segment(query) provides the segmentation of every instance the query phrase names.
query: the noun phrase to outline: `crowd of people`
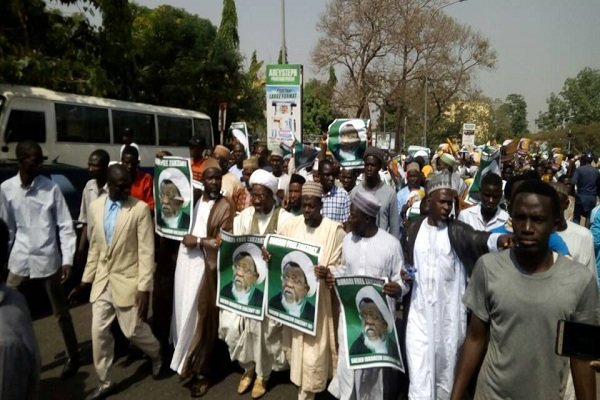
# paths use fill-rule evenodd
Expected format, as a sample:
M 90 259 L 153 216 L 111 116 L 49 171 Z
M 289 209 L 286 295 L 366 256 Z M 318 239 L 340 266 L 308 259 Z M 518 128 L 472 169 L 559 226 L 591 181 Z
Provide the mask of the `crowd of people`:
M 562 154 L 561 148 L 536 152 L 528 141 L 508 141 L 497 147 L 501 155 L 484 169 L 481 149 L 444 143 L 431 155 L 422 149 L 398 154 L 367 146 L 361 169 L 346 169 L 328 152 L 325 139 L 317 150 L 305 145 L 299 158 L 258 142 L 249 158 L 242 143 L 207 148 L 204 138 L 196 136 L 189 141 L 194 200 L 192 217 L 180 214 L 183 197 L 171 180 L 160 181 L 161 193 L 153 193 L 153 177 L 139 168 L 139 147 L 130 141 L 121 149 L 119 162 L 111 164 L 109 154 L 100 148 L 88 157 L 89 180 L 82 192 L 79 239 L 59 188 L 40 173 L 43 151 L 35 141 L 20 142 L 16 148 L 19 172 L 0 186 L 0 263 L 9 267 L 5 282 L 0 284 L 0 399 L 36 398 L 40 369 L 39 353 L 24 299 L 16 290 L 29 278 L 43 281 L 65 343 L 67 358 L 61 375 L 65 380 L 76 374 L 82 362 L 68 306 L 88 299 L 92 304 L 92 348 L 98 386 L 87 398 L 100 400 L 116 392 L 111 373 L 115 342 L 111 326 L 116 323 L 129 342 L 148 356 L 154 378 L 166 372 L 167 367 L 179 375 L 193 398 L 205 395 L 232 361 L 244 369 L 236 391 L 259 399 L 269 391 L 272 371 L 289 371 L 290 381 L 298 387 L 298 399 L 311 399 L 324 390 L 341 399 L 596 399 L 595 361 L 555 355 L 556 326 L 559 319 L 599 325 L 600 211 L 600 163 L 590 154 Z M 318 290 L 316 335 L 309 335 L 265 317 L 261 322 L 217 307 L 217 261 L 222 229 L 234 235 L 276 234 L 322 247 L 319 264 L 313 267 L 317 283 L 310 286 L 299 268 L 283 271 L 292 299 L 301 291 Z M 336 278 L 357 275 L 387 279 L 382 291 L 395 305 L 394 321 L 379 321 L 386 326 L 396 325 L 406 372 L 384 367 L 348 369 L 345 337 L 334 289 Z M 161 217 L 177 226 L 191 222 L 190 232 L 178 240 L 155 236 L 154 197 L 160 200 Z M 66 297 L 61 284 L 78 274 L 82 279 Z M 241 282 L 255 272 L 241 264 L 234 270 Z M 300 162 L 312 150 L 314 161 Z M 271 256 L 264 250 L 262 256 L 266 262 Z

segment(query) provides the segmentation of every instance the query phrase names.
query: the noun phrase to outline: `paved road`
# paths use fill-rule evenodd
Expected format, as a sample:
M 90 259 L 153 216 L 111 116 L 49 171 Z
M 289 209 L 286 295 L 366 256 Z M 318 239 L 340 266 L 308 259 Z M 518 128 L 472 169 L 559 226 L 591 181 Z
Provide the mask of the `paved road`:
M 64 345 L 58 326 L 52 316 L 36 320 L 34 327 L 40 347 L 42 362 L 42 371 L 40 389 L 40 400 L 75 400 L 82 399 L 97 387 L 97 379 L 92 362 L 92 356 L 90 332 L 91 320 L 91 306 L 87 304 L 72 309 L 71 311 L 81 350 L 83 366 L 75 376 L 66 380 L 60 380 L 60 374 L 65 360 Z M 113 376 L 119 392 L 109 399 L 126 399 L 163 400 L 186 399 L 190 398 L 188 390 L 181 385 L 176 374 L 168 374 L 162 379 L 155 381 L 150 374 L 150 363 L 140 356 L 125 356 L 116 360 L 113 370 Z M 236 389 L 242 372 L 238 370 L 232 372 L 222 381 L 210 389 L 204 399 L 251 399 L 250 394 L 237 395 Z M 297 388 L 287 380 L 290 373 L 279 373 L 271 379 L 277 382 L 264 398 L 293 400 L 297 395 Z M 319 396 L 323 399 L 328 396 Z
M 91 306 L 87 304 L 72 309 L 71 312 L 81 348 L 83 366 L 75 376 L 66 380 L 60 380 L 60 374 L 65 360 L 64 345 L 57 324 L 52 316 L 39 319 L 34 322 L 34 327 L 40 347 L 42 362 L 42 371 L 40 388 L 41 400 L 75 400 L 84 399 L 87 394 L 94 390 L 97 384 L 97 378 L 92 364 L 90 331 L 91 321 Z M 115 361 L 113 376 L 117 384 L 118 393 L 109 399 L 173 400 L 190 398 L 188 390 L 182 386 L 176 374 L 169 374 L 157 381 L 153 380 L 150 374 L 150 363 L 139 356 L 124 356 Z M 237 395 L 236 390 L 241 374 L 239 369 L 228 374 L 225 379 L 211 388 L 204 399 L 251 399 L 250 394 Z M 278 399 L 293 400 L 297 395 L 297 388 L 288 381 L 288 373 L 282 372 L 273 376 L 274 386 L 263 399 Z M 597 395 L 600 400 L 600 374 L 597 374 Z M 333 399 L 326 394 L 317 396 L 317 399 Z

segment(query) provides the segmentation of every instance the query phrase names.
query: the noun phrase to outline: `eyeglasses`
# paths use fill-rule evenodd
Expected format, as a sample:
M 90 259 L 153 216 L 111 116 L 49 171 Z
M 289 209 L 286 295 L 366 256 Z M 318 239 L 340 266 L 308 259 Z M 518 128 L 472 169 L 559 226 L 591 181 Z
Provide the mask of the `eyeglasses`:
M 249 266 L 242 266 L 235 264 L 234 263 L 234 268 L 235 270 L 240 272 L 245 275 L 251 275 L 256 274 L 256 273 L 253 267 Z
M 293 275 L 291 276 L 287 274 L 282 275 L 282 280 L 285 282 L 291 282 L 293 285 L 298 286 L 302 286 L 306 285 L 306 283 L 303 277 L 297 275 Z

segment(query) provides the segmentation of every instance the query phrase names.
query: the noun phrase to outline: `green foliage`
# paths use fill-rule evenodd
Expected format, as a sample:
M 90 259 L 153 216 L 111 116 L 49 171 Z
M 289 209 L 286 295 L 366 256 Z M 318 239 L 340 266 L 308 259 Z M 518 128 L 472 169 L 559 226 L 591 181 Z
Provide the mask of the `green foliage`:
M 234 0 L 224 0 L 221 21 L 217 35 L 217 41 L 221 42 L 224 45 L 235 49 L 239 49 L 239 38 L 237 30 L 238 21 L 235 3 Z
M 167 104 L 172 106 L 204 110 L 208 109 L 213 105 L 210 91 L 204 77 L 207 70 L 211 69 L 209 58 L 209 53 L 216 34 L 216 29 L 209 21 L 190 14 L 181 9 L 164 5 L 154 9 L 135 6 L 135 16 L 132 27 L 133 45 L 137 67 L 136 88 L 137 100 L 156 104 Z
M 304 84 L 303 95 L 303 112 L 302 116 L 303 122 L 303 134 L 318 135 L 327 130 L 328 125 L 337 117 L 332 107 L 332 103 L 333 91 L 335 79 L 331 80 L 331 75 L 329 82 L 325 83 L 316 79 L 312 79 Z
M 43 86 L 54 90 L 71 91 L 88 94 L 103 95 L 108 92 L 111 85 L 101 64 L 101 45 L 97 34 L 82 15 L 76 14 L 71 17 L 63 17 L 59 13 L 48 11 L 43 1 L 23 1 L 0 2 L 0 81 L 18 84 Z
M 600 122 L 594 122 L 584 125 L 573 125 L 568 128 L 563 128 L 552 130 L 548 130 L 528 135 L 532 140 L 548 141 L 550 148 L 555 147 L 561 147 L 565 153 L 568 151 L 569 137 L 569 132 L 571 132 L 571 153 L 576 154 L 580 154 L 586 151 L 591 151 L 596 155 L 600 154 L 600 129 Z
M 548 107 L 548 111 L 541 113 L 536 120 L 536 123 L 540 129 L 555 129 L 562 126 L 583 125 L 589 124 L 593 122 L 600 122 L 600 69 L 585 68 L 579 72 L 575 78 L 567 78 L 559 95 L 552 93 L 550 97 L 547 101 Z
M 520 135 L 527 132 L 527 104 L 523 96 L 519 94 L 509 94 L 506 98 L 504 105 L 505 111 L 511 122 L 510 124 L 512 134 L 516 135 Z
M 102 26 L 94 28 L 83 14 L 64 16 L 56 11 L 49 11 L 43 0 L 0 1 L 0 81 L 25 85 L 40 86 L 56 90 L 200 110 L 209 113 L 216 126 L 219 102 L 228 102 L 228 121 L 245 120 L 251 128 L 264 130 L 264 82 L 260 76 L 262 64 L 254 55 L 247 72 L 243 68 L 243 60 L 238 48 L 237 17 L 234 0 L 224 0 L 222 18 L 218 31 L 210 21 L 170 6 L 162 6 L 152 9 L 131 4 L 126 0 L 55 0 L 63 4 L 83 4 L 82 9 L 93 14 L 95 9 L 102 15 Z

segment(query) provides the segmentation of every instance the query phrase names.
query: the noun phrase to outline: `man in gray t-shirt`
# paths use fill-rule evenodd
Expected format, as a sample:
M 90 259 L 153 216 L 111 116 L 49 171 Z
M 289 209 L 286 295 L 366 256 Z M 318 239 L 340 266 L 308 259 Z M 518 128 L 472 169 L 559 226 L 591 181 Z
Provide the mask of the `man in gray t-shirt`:
M 515 248 L 498 254 L 487 254 L 478 261 L 463 300 L 472 313 L 468 334 L 462 349 L 451 399 L 461 399 L 472 376 L 485 355 L 478 378 L 475 399 L 561 399 L 568 372 L 568 359 L 556 355 L 554 351 L 557 321 L 563 319 L 594 324 L 598 323 L 598 294 L 592 273 L 584 266 L 552 252 L 548 247 L 548 237 L 558 224 L 560 216 L 559 197 L 550 186 L 540 181 L 532 180 L 517 188 L 511 213 L 515 237 Z M 570 358 L 577 398 L 588 398 L 584 394 L 595 395 L 595 378 L 588 361 Z

